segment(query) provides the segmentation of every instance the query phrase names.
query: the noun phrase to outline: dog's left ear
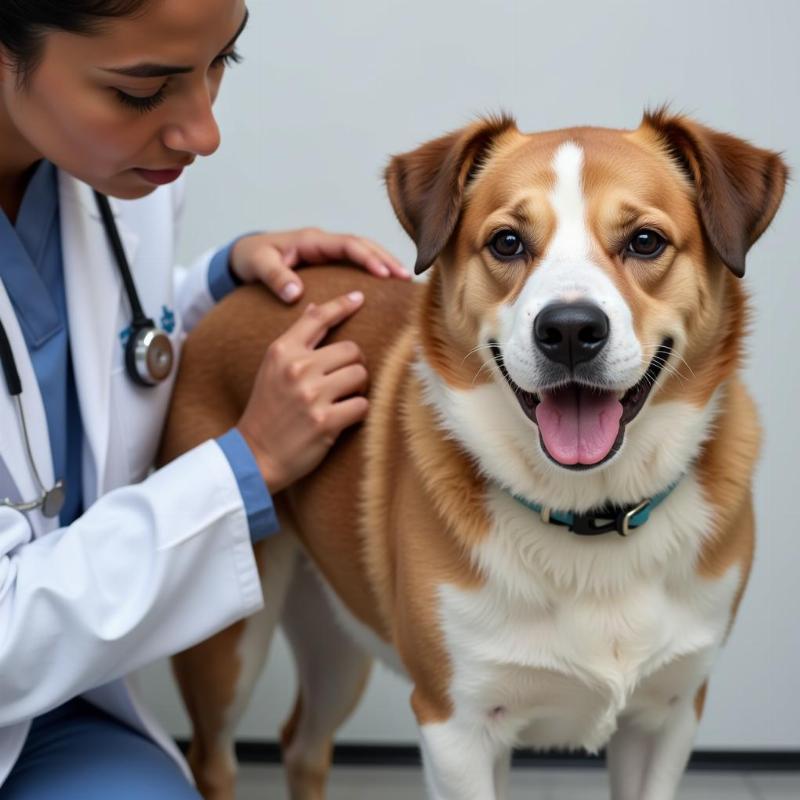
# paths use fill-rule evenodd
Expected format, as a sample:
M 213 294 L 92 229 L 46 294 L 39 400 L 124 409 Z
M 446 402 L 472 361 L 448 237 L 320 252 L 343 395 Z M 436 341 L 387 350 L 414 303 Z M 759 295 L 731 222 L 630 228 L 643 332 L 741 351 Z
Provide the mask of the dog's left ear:
M 388 193 L 398 219 L 417 246 L 416 274 L 420 274 L 429 268 L 442 252 L 453 234 L 461 212 L 464 190 L 499 136 L 510 130 L 516 130 L 516 124 L 509 116 L 483 119 L 465 128 L 427 143 L 412 152 L 392 157 L 385 174 Z
M 744 276 L 746 253 L 771 222 L 781 202 L 789 170 L 778 153 L 756 147 L 741 139 L 710 129 L 683 116 L 669 114 L 664 108 L 644 114 L 642 126 L 654 130 L 665 146 L 668 153 L 682 168 L 696 187 L 698 210 L 709 241 L 724 264 L 738 277 Z

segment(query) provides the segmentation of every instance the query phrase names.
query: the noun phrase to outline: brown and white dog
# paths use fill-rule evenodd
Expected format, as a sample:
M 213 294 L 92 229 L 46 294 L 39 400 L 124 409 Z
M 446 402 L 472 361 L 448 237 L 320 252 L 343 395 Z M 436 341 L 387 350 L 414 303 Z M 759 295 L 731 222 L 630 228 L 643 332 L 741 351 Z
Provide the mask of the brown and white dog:
M 364 289 L 367 304 L 332 337 L 355 340 L 363 348 L 373 381 L 368 423 L 345 434 L 322 466 L 276 499 L 284 532 L 258 546 L 266 608 L 175 659 L 176 673 L 194 724 L 191 764 L 206 798 L 234 797 L 233 734 L 278 623 L 284 627 L 296 656 L 300 696 L 282 739 L 293 799 L 323 798 L 333 734 L 357 702 L 375 655 L 409 678 L 430 796 L 442 800 L 488 800 L 505 796 L 511 747 L 599 749 L 607 745 L 614 800 L 670 800 L 690 752 L 713 660 L 727 636 L 750 571 L 753 549 L 752 472 L 760 438 L 755 409 L 740 379 L 740 360 L 748 310 L 741 283 L 747 251 L 774 218 L 788 173 L 779 156 L 665 111 L 648 113 L 636 131 L 577 128 L 524 136 L 509 118 L 483 120 L 391 160 L 386 176 L 393 209 L 418 247 L 417 273 L 432 268 L 428 283 L 378 282 L 354 270 L 327 267 L 305 271 L 306 300 L 318 302 L 350 289 Z M 188 339 L 161 456 L 167 460 L 236 423 L 265 348 L 300 313 L 249 287 L 222 302 Z

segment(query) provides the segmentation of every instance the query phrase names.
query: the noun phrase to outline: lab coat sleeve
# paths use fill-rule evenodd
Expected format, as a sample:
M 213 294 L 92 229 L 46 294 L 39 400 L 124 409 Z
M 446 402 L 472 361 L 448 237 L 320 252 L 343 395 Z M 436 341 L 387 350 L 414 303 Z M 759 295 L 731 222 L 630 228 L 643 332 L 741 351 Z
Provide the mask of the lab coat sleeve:
M 216 303 L 209 282 L 209 271 L 216 249 L 206 251 L 190 268 L 177 267 L 175 274 L 175 298 L 177 307 L 182 319 L 184 329 L 187 333 L 191 331 L 199 321 Z
M 184 327 L 187 331 L 191 330 L 208 310 L 241 284 L 234 279 L 228 267 L 231 252 L 238 239 L 258 233 L 257 231 L 240 235 L 224 246 L 217 249 L 208 251 L 188 270 L 178 267 L 176 271 L 176 279 L 175 294 L 178 307 L 182 315 Z
M 217 443 L 209 440 L 154 473 L 142 483 L 117 489 L 103 496 L 73 524 L 32 541 L 25 517 L 7 508 L 0 508 L 0 727 L 34 717 L 76 695 L 128 673 L 149 662 L 189 647 L 261 607 L 263 600 L 243 502 L 230 464 Z
M 211 249 L 204 253 L 189 267 L 177 265 L 174 270 L 174 295 L 177 308 L 182 320 L 184 331 L 188 333 L 215 303 L 209 284 L 208 276 L 211 263 L 215 250 Z M 174 231 L 179 231 L 184 211 L 186 191 L 184 177 L 165 189 L 171 193 L 171 206 Z
M 238 237 L 222 248 L 213 248 L 206 251 L 188 268 L 180 265 L 176 266 L 174 272 L 174 295 L 177 308 L 181 316 L 185 332 L 190 332 L 204 315 L 226 294 L 236 288 L 233 279 L 228 275 L 227 262 L 232 246 L 242 237 Z M 182 178 L 170 187 L 173 222 L 173 230 L 179 230 L 185 203 L 185 180 Z
M 243 500 L 249 527 L 251 541 L 257 542 L 278 531 L 280 527 L 272 498 L 251 449 L 238 429 L 234 427 L 216 440 L 228 460 L 236 479 Z

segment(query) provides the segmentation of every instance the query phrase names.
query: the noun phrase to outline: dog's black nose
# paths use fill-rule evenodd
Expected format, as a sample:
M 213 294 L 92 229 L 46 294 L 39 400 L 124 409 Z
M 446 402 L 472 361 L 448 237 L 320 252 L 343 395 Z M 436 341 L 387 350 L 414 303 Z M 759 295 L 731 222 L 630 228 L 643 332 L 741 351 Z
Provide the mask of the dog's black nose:
M 539 313 L 534 321 L 533 332 L 535 344 L 548 358 L 567 367 L 571 370 L 579 363 L 589 361 L 599 353 L 607 342 L 609 334 L 609 320 L 605 313 L 597 306 L 590 303 L 574 302 L 572 303 L 555 303 L 547 306 Z

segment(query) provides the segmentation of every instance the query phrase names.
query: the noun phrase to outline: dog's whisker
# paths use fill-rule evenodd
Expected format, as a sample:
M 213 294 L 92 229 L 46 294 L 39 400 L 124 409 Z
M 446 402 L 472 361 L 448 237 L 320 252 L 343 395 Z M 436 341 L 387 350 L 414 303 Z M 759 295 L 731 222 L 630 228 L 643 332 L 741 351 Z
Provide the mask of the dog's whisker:
M 479 368 L 476 372 L 472 380 L 472 385 L 474 386 L 477 380 L 481 373 L 485 368 L 489 368 L 492 362 L 483 362 Z
M 654 357 L 662 346 L 662 342 L 643 342 L 641 345 L 646 356 Z M 694 376 L 693 372 L 687 361 L 679 354 L 674 350 L 670 350 L 669 355 L 669 359 L 676 358 L 683 362 L 692 374 Z
M 674 351 L 670 351 L 669 356 L 665 359 L 657 354 L 661 347 L 661 343 L 644 342 L 642 345 L 643 353 L 650 363 L 654 363 L 662 368 L 665 373 L 675 377 L 682 381 L 687 381 L 690 379 L 683 374 L 678 366 L 672 363 L 673 357 L 680 361 L 686 368 L 693 378 L 697 377 L 688 362 L 681 356 Z
M 660 358 L 656 357 L 650 362 L 657 365 L 665 374 L 673 375 L 681 380 L 688 380 L 687 376 L 682 375 L 678 367 Z
M 481 344 L 469 351 L 467 353 L 462 360 L 461 365 L 472 355 L 482 350 L 491 350 L 492 345 L 488 344 Z

